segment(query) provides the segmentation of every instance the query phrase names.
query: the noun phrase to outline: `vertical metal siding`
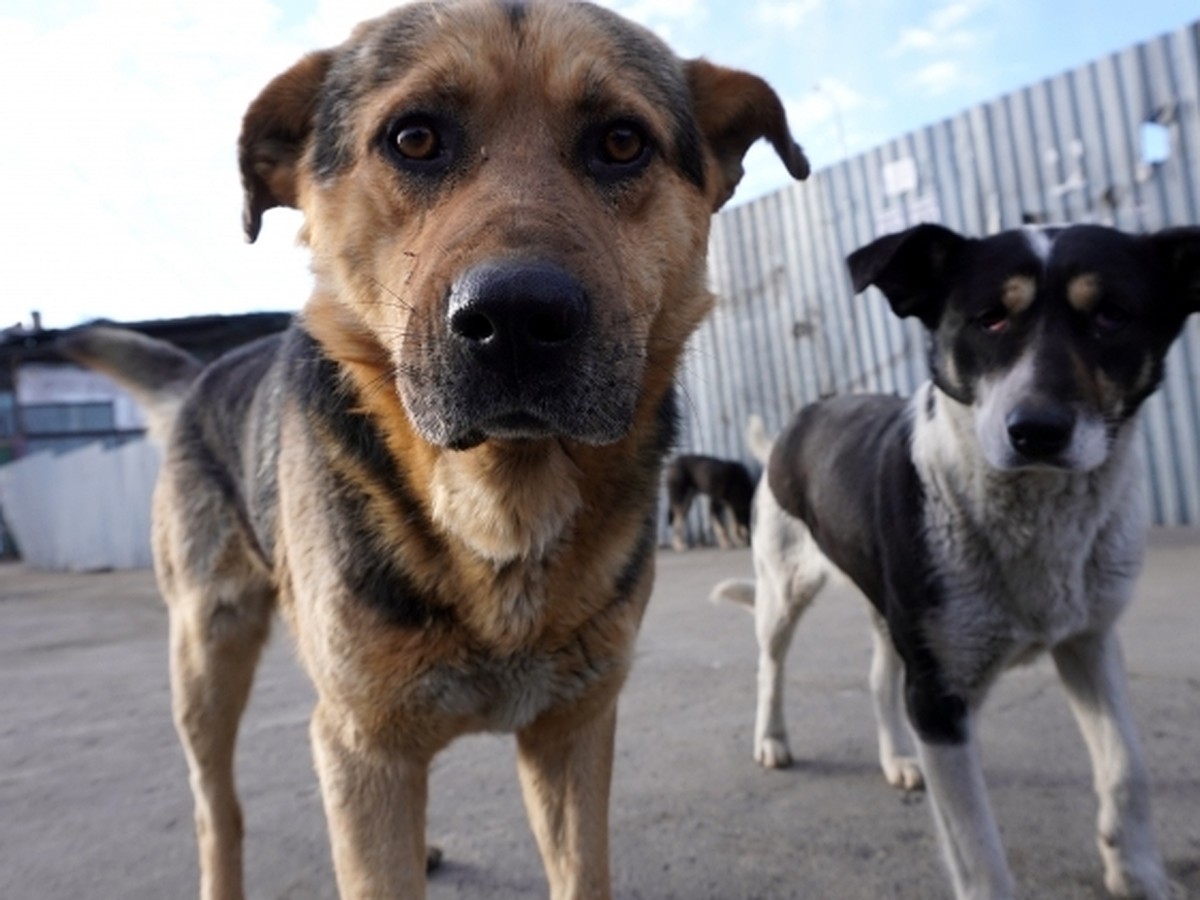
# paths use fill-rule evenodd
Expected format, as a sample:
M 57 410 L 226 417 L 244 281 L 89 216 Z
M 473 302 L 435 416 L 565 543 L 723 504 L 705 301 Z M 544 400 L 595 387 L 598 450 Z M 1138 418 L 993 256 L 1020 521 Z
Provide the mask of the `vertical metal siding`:
M 856 298 L 846 272 L 844 256 L 886 231 L 933 219 L 968 234 L 986 234 L 1021 225 L 1026 215 L 1064 222 L 1098 222 L 1137 232 L 1200 222 L 1200 27 L 1198 23 L 1030 86 L 815 173 L 809 180 L 718 215 L 711 240 L 710 280 L 719 305 L 693 341 L 682 376 L 683 449 L 750 461 L 742 438 L 747 415 L 757 411 L 774 432 L 799 405 L 836 393 L 863 391 L 911 393 L 926 376 L 925 339 L 917 323 L 895 319 L 877 290 Z M 1141 427 L 1153 518 L 1160 524 L 1200 524 L 1200 317 L 1193 317 L 1171 354 L 1162 390 L 1146 404 Z M 1141 158 L 1141 124 L 1167 109 L 1172 155 L 1162 165 L 1147 166 Z M 908 158 L 917 165 L 917 188 L 901 196 L 887 195 L 883 166 Z M 707 528 L 705 514 L 697 512 L 694 527 Z

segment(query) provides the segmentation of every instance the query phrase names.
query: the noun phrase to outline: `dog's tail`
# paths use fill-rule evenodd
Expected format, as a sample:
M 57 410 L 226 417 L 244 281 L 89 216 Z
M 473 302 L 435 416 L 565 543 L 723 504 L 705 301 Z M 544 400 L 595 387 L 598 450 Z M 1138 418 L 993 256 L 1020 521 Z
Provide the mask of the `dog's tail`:
M 767 433 L 763 419 L 758 414 L 751 414 L 748 418 L 745 430 L 745 439 L 750 452 L 763 466 L 767 465 L 771 452 L 773 441 Z
M 716 584 L 709 596 L 710 602 L 715 604 L 725 602 L 740 606 L 753 613 L 755 602 L 755 581 L 746 579 L 728 579 Z
M 750 455 L 765 466 L 770 457 L 770 449 L 775 442 L 767 433 L 767 425 L 762 421 L 762 416 L 751 412 L 750 418 L 746 419 L 746 430 L 745 434 L 746 444 L 750 450 Z
M 184 395 L 201 370 L 203 366 L 198 359 L 172 344 L 126 329 L 101 326 L 93 326 L 70 332 L 56 342 L 55 349 L 68 359 L 107 375 L 132 394 L 146 412 L 151 439 L 161 444 L 165 442 Z

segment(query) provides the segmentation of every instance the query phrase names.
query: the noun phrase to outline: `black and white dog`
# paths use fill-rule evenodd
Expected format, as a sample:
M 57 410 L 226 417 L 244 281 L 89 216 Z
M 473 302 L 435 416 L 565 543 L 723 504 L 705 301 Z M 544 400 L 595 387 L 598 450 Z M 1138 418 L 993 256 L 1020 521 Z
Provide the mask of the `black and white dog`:
M 688 549 L 686 520 L 689 508 L 698 494 L 708 495 L 711 521 L 719 546 L 726 549 L 749 542 L 750 516 L 756 482 L 747 468 L 739 462 L 709 456 L 685 454 L 677 456 L 666 466 L 665 478 L 668 500 L 668 524 L 672 530 L 672 545 L 678 552 Z
M 909 400 L 877 395 L 844 396 L 805 407 L 775 441 L 756 500 L 753 540 L 756 582 L 725 582 L 713 596 L 753 605 L 760 651 L 755 757 L 771 768 L 790 762 L 782 705 L 783 661 L 799 616 L 831 574 L 840 570 L 863 591 L 874 607 L 875 639 L 870 679 L 878 726 L 880 762 L 889 783 L 909 790 L 927 784 L 945 858 L 959 898 L 1010 898 L 1015 891 L 984 785 L 972 719 L 998 673 L 1047 649 L 1051 653 L 1090 752 L 1099 800 L 1098 839 L 1109 891 L 1118 896 L 1167 897 L 1168 883 L 1155 845 L 1146 775 L 1128 705 L 1121 652 L 1113 626 L 1130 598 L 1142 563 L 1146 525 L 1135 431 L 1137 409 L 1161 382 L 1165 356 L 1189 314 L 1200 311 L 1200 228 L 1174 229 L 1143 237 L 1094 226 L 1020 230 L 972 240 L 939 226 L 924 225 L 877 240 L 848 258 L 855 289 L 878 286 L 899 316 L 915 316 L 930 330 L 932 379 Z

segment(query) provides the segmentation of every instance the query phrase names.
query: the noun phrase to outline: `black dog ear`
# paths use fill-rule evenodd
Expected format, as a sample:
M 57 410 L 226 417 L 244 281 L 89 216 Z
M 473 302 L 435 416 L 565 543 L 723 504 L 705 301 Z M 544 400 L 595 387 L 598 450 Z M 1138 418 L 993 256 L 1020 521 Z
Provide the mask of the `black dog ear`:
M 1165 270 L 1171 296 L 1176 303 L 1181 304 L 1182 318 L 1200 311 L 1200 227 L 1190 226 L 1165 229 L 1150 236 L 1149 240 L 1156 250 Z
M 916 316 L 929 329 L 937 327 L 961 252 L 969 240 L 951 230 L 937 224 L 922 224 L 907 230 L 882 237 L 852 253 L 847 259 L 848 266 L 855 291 L 860 293 L 873 284 L 883 292 L 896 314 L 901 317 Z

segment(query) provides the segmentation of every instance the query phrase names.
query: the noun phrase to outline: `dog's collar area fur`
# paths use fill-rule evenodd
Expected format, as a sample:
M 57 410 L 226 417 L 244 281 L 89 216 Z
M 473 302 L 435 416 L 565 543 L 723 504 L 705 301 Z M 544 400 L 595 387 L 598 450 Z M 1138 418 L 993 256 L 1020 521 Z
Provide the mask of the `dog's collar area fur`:
M 583 475 L 557 439 L 522 442 L 488 442 L 470 450 L 440 454 L 434 464 L 430 486 L 432 521 L 497 568 L 516 562 L 540 560 L 569 535 L 572 523 L 583 503 L 578 481 Z

